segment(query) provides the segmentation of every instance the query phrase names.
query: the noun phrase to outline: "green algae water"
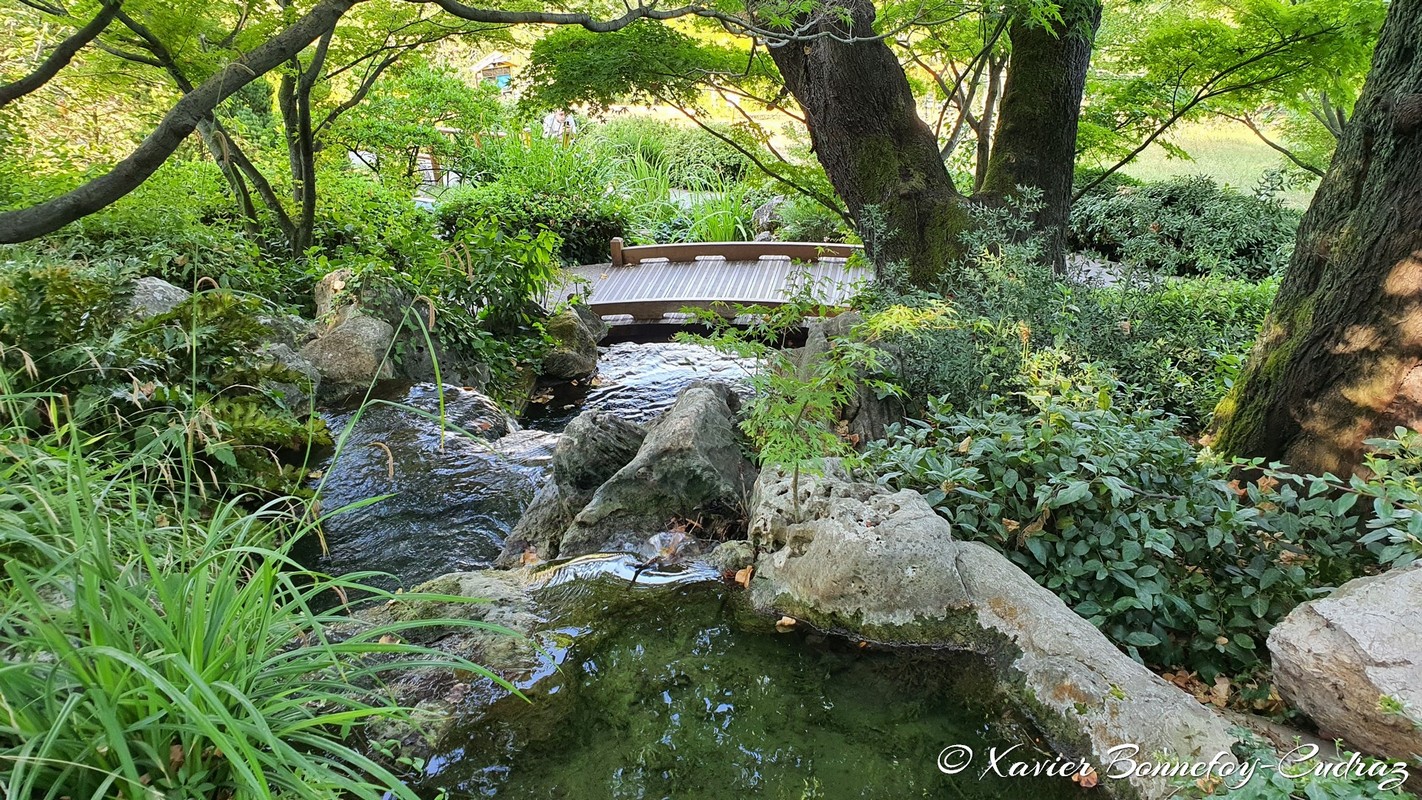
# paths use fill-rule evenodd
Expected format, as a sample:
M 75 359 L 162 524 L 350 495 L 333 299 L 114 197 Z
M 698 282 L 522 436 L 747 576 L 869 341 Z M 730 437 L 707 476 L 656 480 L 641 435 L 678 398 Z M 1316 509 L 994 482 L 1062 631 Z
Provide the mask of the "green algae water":
M 521 684 L 530 702 L 506 695 L 474 711 L 442 742 L 418 788 L 445 791 L 449 797 L 615 799 L 760 797 L 765 798 L 1067 798 L 1087 795 L 1066 778 L 980 779 L 978 767 L 950 777 L 937 769 L 937 756 L 947 745 L 966 744 L 979 753 L 1016 744 L 1022 758 L 1052 759 L 1031 727 L 1003 704 L 980 661 L 961 654 L 864 648 L 849 642 L 800 632 L 778 633 L 764 620 L 738 610 L 739 590 L 716 582 L 657 582 L 643 587 L 605 578 L 572 582 L 543 592 L 554 622 L 544 639 L 549 663 Z

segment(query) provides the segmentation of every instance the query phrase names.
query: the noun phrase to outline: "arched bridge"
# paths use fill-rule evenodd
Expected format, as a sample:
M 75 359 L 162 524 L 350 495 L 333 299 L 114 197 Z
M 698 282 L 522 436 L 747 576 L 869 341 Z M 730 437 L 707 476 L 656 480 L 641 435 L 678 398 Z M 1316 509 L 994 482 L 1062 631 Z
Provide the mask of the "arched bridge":
M 660 322 L 672 314 L 680 322 L 679 312 L 686 307 L 711 308 L 717 304 L 774 306 L 787 302 L 809 281 L 811 294 L 823 305 L 843 306 L 873 274 L 860 258 L 851 263 L 849 257 L 863 249 L 856 245 L 819 243 L 735 242 L 656 245 L 624 247 L 621 238 L 611 240 L 612 262 L 571 268 L 570 272 L 590 283 L 590 293 L 585 302 L 596 313 L 626 322 Z M 580 280 L 555 289 L 556 300 L 579 291 Z

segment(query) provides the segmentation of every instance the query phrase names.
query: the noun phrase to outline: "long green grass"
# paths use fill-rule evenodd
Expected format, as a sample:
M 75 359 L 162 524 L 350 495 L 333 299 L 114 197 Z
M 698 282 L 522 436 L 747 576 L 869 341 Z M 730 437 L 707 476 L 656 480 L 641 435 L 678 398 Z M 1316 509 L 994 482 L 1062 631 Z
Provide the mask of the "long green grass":
M 468 621 L 431 620 L 375 626 L 360 622 L 348 597 L 368 605 L 389 602 L 396 596 L 367 584 L 371 573 L 332 577 L 307 571 L 287 550 L 298 538 L 316 534 L 321 521 L 308 503 L 288 496 L 253 507 L 251 496 L 201 497 L 190 438 L 180 425 L 157 431 L 138 449 L 91 432 L 69 412 L 64 395 L 16 390 L 14 376 L 0 369 L 0 680 L 0 793 L 6 798 L 253 798 L 416 797 L 392 770 L 362 750 L 362 730 L 373 721 L 409 721 L 410 713 L 382 689 L 381 677 L 403 669 L 447 667 L 495 677 L 473 663 L 403 641 L 413 628 L 488 625 Z M 402 594 L 399 599 L 459 602 L 461 598 Z

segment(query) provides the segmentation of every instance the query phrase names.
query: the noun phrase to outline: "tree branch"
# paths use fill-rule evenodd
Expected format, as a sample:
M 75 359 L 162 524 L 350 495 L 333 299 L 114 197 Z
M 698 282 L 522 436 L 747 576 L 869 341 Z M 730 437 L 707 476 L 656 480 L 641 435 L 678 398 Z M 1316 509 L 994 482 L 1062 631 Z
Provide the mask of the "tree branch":
M 62 41 L 39 67 L 29 74 L 11 83 L 0 85 L 0 107 L 38 89 L 58 74 L 84 46 L 97 37 L 110 23 L 118 12 L 121 0 L 106 2 L 94 19 Z
M 1235 116 L 1227 114 L 1220 114 L 1224 117 L 1242 123 L 1248 128 L 1266 145 L 1280 153 L 1297 166 L 1304 170 L 1321 178 L 1325 176 L 1325 170 L 1304 161 L 1292 151 L 1268 137 L 1258 126 L 1252 118 L 1247 115 Z
M 192 92 L 179 99 L 151 134 L 129 155 L 108 172 L 60 196 L 33 206 L 0 214 L 0 243 L 22 242 L 50 233 L 77 219 L 101 209 L 132 191 L 157 170 L 218 104 L 258 77 L 288 60 L 335 25 L 360 0 L 323 0 L 303 17 L 269 40 L 220 70 Z

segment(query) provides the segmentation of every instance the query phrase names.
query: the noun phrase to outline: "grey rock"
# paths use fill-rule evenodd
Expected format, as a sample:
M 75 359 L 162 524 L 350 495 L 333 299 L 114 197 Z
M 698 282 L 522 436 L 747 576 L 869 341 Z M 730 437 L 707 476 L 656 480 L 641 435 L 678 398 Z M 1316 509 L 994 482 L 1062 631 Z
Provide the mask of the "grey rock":
M 601 316 L 584 304 L 576 303 L 571 306 L 571 310 L 578 316 L 593 338 L 595 342 L 600 342 L 610 330 L 610 326 L 603 320 Z
M 594 491 L 636 456 L 647 434 L 646 428 L 609 413 L 598 411 L 585 411 L 566 426 L 553 458 L 554 475 L 559 482 L 580 491 Z
M 588 377 L 596 371 L 598 351 L 597 346 L 598 337 L 588 327 L 579 313 L 573 310 L 567 310 L 547 320 L 546 329 L 554 344 L 544 357 L 541 372 L 545 377 L 563 380 L 570 380 Z
M 321 375 L 319 370 L 306 358 L 284 343 L 268 343 L 259 350 L 260 354 L 273 363 L 287 369 L 298 378 L 293 381 L 284 381 L 273 384 L 273 388 L 282 395 L 282 403 L 289 409 L 300 412 L 310 408 L 311 401 L 319 389 Z
M 354 304 L 346 290 L 355 275 L 351 269 L 342 268 L 329 273 L 318 280 L 313 288 L 314 302 L 317 319 L 326 323 L 329 327 L 333 327 L 341 321 L 336 318 L 341 307 Z
M 711 566 L 723 574 L 735 572 L 754 563 L 756 554 L 754 546 L 751 542 L 744 540 L 730 540 L 718 544 L 709 555 L 706 560 Z
M 518 566 L 525 552 L 532 551 L 540 560 L 559 557 L 563 535 L 599 487 L 636 456 L 647 432 L 644 427 L 604 412 L 586 410 L 567 425 L 552 454 L 550 479 L 541 487 L 505 542 L 496 564 L 505 567 Z
M 1348 582 L 1327 597 L 1301 604 L 1273 629 L 1268 639 L 1276 683 L 1283 697 L 1311 717 L 1324 735 L 1340 737 L 1361 751 L 1379 757 L 1412 760 L 1422 755 L 1422 652 L 1422 564 Z M 1384 696 L 1399 701 L 1412 717 L 1386 713 L 1378 705 Z
M 860 442 L 882 439 L 889 424 L 902 423 L 907 413 L 903 401 L 895 396 L 881 397 L 867 385 L 860 383 L 848 403 L 840 411 L 840 417 L 846 423 L 848 433 Z M 827 318 L 814 318 L 806 321 L 806 344 L 791 356 L 799 368 L 804 370 L 830 351 L 833 339 L 848 336 L 853 328 L 863 321 L 859 313 L 851 311 Z M 898 363 L 894 348 L 880 344 L 879 348 L 883 353 L 883 366 L 889 374 L 898 370 Z
M 782 224 L 779 208 L 787 201 L 785 197 L 776 195 L 755 209 L 752 215 L 752 228 L 758 233 L 774 233 Z
M 353 285 L 354 275 L 350 269 L 339 269 L 327 274 L 313 288 L 318 319 L 331 331 L 358 315 L 378 319 L 390 326 L 400 345 L 401 358 L 391 365 L 393 376 L 417 382 L 435 382 L 483 390 L 490 380 L 489 367 L 476 359 L 443 346 L 436 335 L 439 320 L 426 300 L 416 298 L 394 282 L 370 276 L 363 277 L 358 286 Z
M 281 313 L 259 315 L 258 320 L 270 330 L 272 335 L 271 341 L 297 350 L 317 337 L 318 331 L 317 323 L 293 314 Z
M 141 277 L 135 283 L 133 293 L 130 300 L 130 313 L 139 319 L 148 319 L 171 311 L 191 296 L 191 292 L 156 277 Z
M 331 398 L 362 389 L 375 380 L 394 377 L 394 371 L 385 356 L 393 340 L 394 331 L 389 324 L 377 319 L 359 315 L 353 316 L 301 349 L 300 355 L 319 372 L 321 379 L 321 398 Z
M 601 485 L 562 537 L 560 555 L 580 555 L 611 546 L 620 547 L 662 530 L 674 518 L 693 519 L 709 531 L 741 518 L 757 470 L 746 458 L 735 416 L 740 400 L 725 384 L 697 382 L 688 387 L 668 411 L 653 424 L 634 459 Z
M 1095 628 L 997 552 L 979 543 L 954 541 L 949 525 L 915 491 L 890 492 L 878 486 L 849 479 L 832 460 L 823 475 L 800 475 L 797 503 L 790 474 L 768 469 L 757 482 L 750 530 L 752 543 L 761 549 L 750 591 L 751 605 L 769 615 L 788 615 L 819 628 L 877 641 L 950 647 L 981 653 L 1010 693 L 1044 732 L 1056 752 L 1086 758 L 1101 770 L 1113 748 L 1135 744 L 1143 760 L 1164 753 L 1176 758 L 1208 761 L 1222 752 L 1221 762 L 1235 764 L 1230 724 L 1119 651 Z M 1117 795 L 1164 799 L 1172 790 L 1164 778 L 1135 778 L 1125 782 L 1107 781 Z

